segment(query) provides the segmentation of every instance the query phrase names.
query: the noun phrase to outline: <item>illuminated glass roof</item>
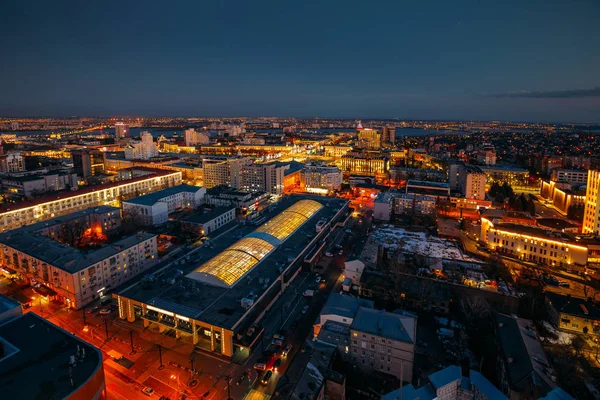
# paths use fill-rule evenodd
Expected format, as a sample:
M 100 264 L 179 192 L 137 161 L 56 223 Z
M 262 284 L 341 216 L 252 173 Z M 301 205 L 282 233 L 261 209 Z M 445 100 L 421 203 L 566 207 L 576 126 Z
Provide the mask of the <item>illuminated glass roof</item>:
M 305 222 L 323 207 L 320 203 L 312 200 L 301 200 L 291 206 L 244 238 L 234 244 L 190 273 L 188 277 L 205 282 L 212 285 L 231 287 L 265 257 L 299 228 Z

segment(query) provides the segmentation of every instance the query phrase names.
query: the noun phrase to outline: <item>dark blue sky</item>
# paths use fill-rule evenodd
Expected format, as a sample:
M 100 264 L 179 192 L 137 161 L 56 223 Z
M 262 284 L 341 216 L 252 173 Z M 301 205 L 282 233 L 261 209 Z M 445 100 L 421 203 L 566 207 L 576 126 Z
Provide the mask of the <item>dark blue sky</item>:
M 19 1 L 0 1 L 0 115 L 191 115 L 206 116 L 263 115 L 333 117 L 384 117 L 446 119 L 486 119 L 600 122 L 600 2 L 596 0 L 467 0 L 453 1 L 403 0 L 237 1 L 219 0 L 181 1 Z

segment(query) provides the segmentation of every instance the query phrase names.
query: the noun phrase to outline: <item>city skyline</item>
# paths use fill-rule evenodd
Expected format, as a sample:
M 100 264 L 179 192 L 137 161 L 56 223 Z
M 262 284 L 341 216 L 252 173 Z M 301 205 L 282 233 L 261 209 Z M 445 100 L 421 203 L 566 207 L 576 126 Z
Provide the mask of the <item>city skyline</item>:
M 267 115 L 330 118 L 386 118 L 443 120 L 487 120 L 577 123 L 600 123 L 600 84 L 596 70 L 600 30 L 594 22 L 599 14 L 600 6 L 593 2 L 566 3 L 556 1 L 540 3 L 505 2 L 501 5 L 467 3 L 456 7 L 438 1 L 426 4 L 384 3 L 377 9 L 357 2 L 307 4 L 302 8 L 280 3 L 179 5 L 165 10 L 156 3 L 131 4 L 110 9 L 97 5 L 71 3 L 58 8 L 41 4 L 26 11 L 18 4 L 3 4 L 2 11 L 7 18 L 0 44 L 10 56 L 0 61 L 2 92 L 0 110 L 6 116 L 127 115 L 159 116 L 210 115 L 222 117 Z

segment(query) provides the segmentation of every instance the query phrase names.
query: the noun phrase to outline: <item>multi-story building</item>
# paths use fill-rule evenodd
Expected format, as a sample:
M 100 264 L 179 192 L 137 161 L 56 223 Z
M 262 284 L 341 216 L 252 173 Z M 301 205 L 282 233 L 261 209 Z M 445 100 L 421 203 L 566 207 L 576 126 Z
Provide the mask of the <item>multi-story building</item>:
M 197 132 L 192 128 L 184 131 L 185 146 L 195 146 L 201 144 L 210 144 L 210 139 L 208 135 L 201 132 Z
M 389 168 L 389 162 L 387 158 L 383 156 L 373 156 L 366 154 L 361 154 L 349 153 L 344 156 L 336 163 L 343 172 L 347 172 L 351 174 L 368 175 L 382 175 L 386 174 Z
M 105 161 L 104 152 L 97 149 L 88 149 L 86 148 L 82 149 L 71 150 L 71 155 L 76 174 L 86 180 L 92 177 L 104 173 L 105 169 Z
M 564 183 L 585 185 L 587 182 L 588 171 L 581 169 L 553 169 L 551 180 L 554 182 Z
M 339 158 L 344 156 L 348 153 L 352 151 L 352 147 L 347 145 L 325 145 L 324 148 L 324 155 L 327 157 Z
M 350 354 L 354 365 L 366 370 L 377 371 L 392 375 L 404 381 L 412 382 L 415 344 L 416 344 L 416 320 L 415 316 L 387 312 L 364 307 L 360 307 L 356 313 L 350 327 Z
M 98 298 L 102 293 L 123 283 L 136 276 L 157 262 L 157 235 L 146 233 L 130 236 L 97 250 L 86 252 L 39 234 L 34 234 L 25 228 L 0 234 L 0 260 L 3 265 L 15 270 L 20 277 L 28 281 L 33 280 L 47 289 L 41 289 L 52 299 L 61 301 L 72 308 L 79 309 Z
M 157 171 L 153 174 L 129 180 L 88 187 L 76 191 L 51 195 L 39 198 L 34 201 L 22 202 L 15 204 L 7 204 L 0 206 L 0 232 L 31 224 L 92 207 L 103 205 L 114 204 L 118 205 L 123 199 L 148 193 L 181 183 L 181 172 Z
M 600 334 L 600 308 L 594 302 L 589 300 L 551 292 L 546 292 L 546 303 L 551 322 L 558 329 L 579 334 L 588 334 L 596 336 Z
M 25 171 L 25 160 L 21 153 L 17 152 L 15 153 L 11 153 L 3 155 L 0 155 L 0 173 L 9 173 L 20 172 Z
M 218 207 L 227 207 L 232 206 L 241 212 L 250 212 L 258 209 L 264 206 L 271 196 L 269 194 L 262 192 L 257 192 L 253 193 L 249 192 L 244 192 L 233 189 L 225 185 L 220 185 L 207 189 L 207 191 L 205 199 L 207 204 Z
M 394 193 L 392 201 L 393 208 L 392 209 L 394 214 L 401 215 L 406 214 L 427 215 L 431 215 L 434 213 L 436 205 L 436 198 L 431 196 L 408 193 Z
M 525 169 L 516 167 L 508 166 L 496 165 L 494 166 L 480 166 L 480 169 L 486 174 L 486 183 L 489 185 L 496 183 L 501 184 L 506 183 L 512 186 L 522 186 L 528 184 L 529 176 L 529 171 Z
M 142 132 L 140 135 L 141 141 L 131 141 L 125 148 L 125 159 L 130 160 L 147 160 L 158 156 L 158 148 L 156 144 L 153 140 L 153 136 L 148 132 Z
M 382 133 L 381 137 L 382 143 L 386 143 L 389 144 L 393 146 L 395 143 L 395 136 L 396 128 L 393 126 L 386 126 L 382 128 Z
M 438 197 L 442 196 L 446 197 L 450 196 L 450 187 L 448 183 L 440 182 L 423 181 L 415 180 L 408 180 L 406 186 L 406 194 L 421 194 Z
M 406 385 L 401 388 L 382 396 L 380 400 L 402 400 L 406 399 L 431 400 L 509 400 L 496 387 L 479 372 L 474 370 L 470 370 L 461 366 L 451 365 L 428 376 L 428 382 L 426 385 L 416 388 L 411 384 Z M 569 400 L 571 399 L 560 397 L 561 399 Z
M 547 200 L 552 201 L 553 207 L 559 211 L 566 215 L 568 212 L 570 207 L 576 205 L 585 205 L 586 201 L 585 202 L 586 197 L 582 190 L 583 189 L 575 189 L 575 191 L 558 187 L 564 185 L 569 188 L 572 188 L 572 185 L 567 183 L 561 183 L 553 181 L 542 181 L 540 188 L 540 197 Z
M 30 199 L 46 193 L 68 189 L 74 190 L 78 189 L 78 176 L 73 172 L 63 171 L 61 172 L 48 172 L 35 174 L 12 174 L 1 177 L 0 180 L 5 198 L 11 201 L 20 201 L 24 199 Z
M 374 201 L 374 206 L 373 219 L 380 221 L 390 221 L 392 213 L 393 195 L 388 192 L 383 192 L 378 194 Z
M 30 312 L 16 318 L 0 322 L 0 340 L 3 344 L 0 354 L 0 385 L 2 389 L 2 397 L 6 399 L 35 399 L 48 398 L 50 392 L 52 397 L 69 400 L 103 400 L 107 398 L 102 353 L 97 348 L 73 335 L 34 313 Z M 69 364 L 72 357 L 73 363 Z
M 365 128 L 366 129 L 359 130 L 357 143 L 358 147 L 365 149 L 377 149 L 381 148 L 381 134 L 377 130 Z
M 252 159 L 249 157 L 240 157 L 234 156 L 230 157 L 222 156 L 212 156 L 202 158 L 203 180 L 203 184 L 206 188 L 210 188 L 221 185 L 229 185 L 234 188 L 240 189 L 242 185 L 242 173 L 246 166 L 252 165 Z
M 565 268 L 586 266 L 588 257 L 588 248 L 571 237 L 561 232 L 549 231 L 538 227 L 509 223 L 496 223 L 482 216 L 480 239 L 489 248 L 496 251 L 522 260 Z
M 325 193 L 340 189 L 343 181 L 343 174 L 338 167 L 334 166 L 311 165 L 307 164 L 302 170 L 301 174 L 303 186 L 307 192 L 320 193 Z
M 225 225 L 235 220 L 236 214 L 235 207 L 216 207 L 210 210 L 198 213 L 184 218 L 181 222 L 182 230 L 195 233 L 200 236 L 208 235 Z
M 477 162 L 484 165 L 495 165 L 497 157 L 496 158 L 496 153 L 495 149 L 491 148 L 484 148 L 486 149 L 479 150 L 477 153 Z
M 449 167 L 448 181 L 451 189 L 460 192 L 466 199 L 477 200 L 484 200 L 485 198 L 486 176 L 479 167 L 472 165 L 465 164 L 461 162 L 453 162 Z
M 584 214 L 582 232 L 585 233 L 592 233 L 596 235 L 600 235 L 600 169 L 590 170 L 588 174 Z
M 138 224 L 145 226 L 156 226 L 168 222 L 170 213 L 186 208 L 195 209 L 204 202 L 204 197 L 206 193 L 206 189 L 202 187 L 186 185 L 177 185 L 169 188 L 126 200 L 122 202 L 123 208 L 123 217 L 127 217 L 131 218 Z
M 253 164 L 242 166 L 240 189 L 247 192 L 265 192 L 274 195 L 283 195 L 284 191 L 284 186 L 285 172 L 288 166 L 276 163 L 270 163 L 266 164 Z M 231 180 L 236 180 L 232 172 Z
M 117 140 L 125 139 L 129 137 L 129 130 L 127 125 L 122 122 L 116 122 L 115 125 L 115 137 Z

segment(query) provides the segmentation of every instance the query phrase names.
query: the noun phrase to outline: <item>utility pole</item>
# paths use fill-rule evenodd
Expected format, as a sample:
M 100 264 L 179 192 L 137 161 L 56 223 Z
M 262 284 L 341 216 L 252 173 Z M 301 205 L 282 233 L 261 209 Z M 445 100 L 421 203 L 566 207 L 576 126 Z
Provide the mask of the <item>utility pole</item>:
M 108 323 L 108 322 L 109 321 L 105 319 L 104 321 L 106 337 L 106 341 L 109 341 Z
M 159 353 L 159 362 L 160 364 L 158 368 L 160 370 L 164 369 L 164 366 L 162 360 L 162 348 L 160 344 L 157 344 Z
M 131 350 L 130 355 L 132 355 L 136 354 L 135 347 L 134 349 L 133 336 L 133 331 L 131 330 L 129 331 L 130 337 Z

